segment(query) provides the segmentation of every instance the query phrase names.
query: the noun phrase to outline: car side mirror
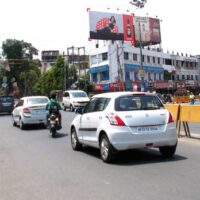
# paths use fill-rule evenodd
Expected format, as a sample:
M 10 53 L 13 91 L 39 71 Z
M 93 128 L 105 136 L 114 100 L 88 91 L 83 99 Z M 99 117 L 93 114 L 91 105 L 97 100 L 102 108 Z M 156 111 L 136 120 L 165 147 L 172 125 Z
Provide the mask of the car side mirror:
M 80 107 L 76 109 L 75 113 L 78 114 L 83 114 L 83 108 Z

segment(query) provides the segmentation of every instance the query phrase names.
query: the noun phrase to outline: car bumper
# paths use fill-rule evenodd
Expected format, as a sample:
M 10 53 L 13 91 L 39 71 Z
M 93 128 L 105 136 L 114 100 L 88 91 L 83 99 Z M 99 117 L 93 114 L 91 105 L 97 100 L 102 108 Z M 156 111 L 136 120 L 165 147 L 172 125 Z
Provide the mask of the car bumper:
M 117 128 L 113 131 L 109 133 L 109 138 L 110 142 L 113 146 L 115 149 L 120 150 L 134 149 L 139 148 L 152 147 L 171 146 L 176 145 L 177 141 L 177 136 L 176 129 L 174 126 L 166 125 L 163 129 L 162 131 L 153 133 L 139 133 L 132 131 L 130 131 L 131 127 L 123 127 Z
M 46 115 L 44 116 L 37 116 L 23 117 L 22 120 L 24 124 L 47 124 L 47 116 Z

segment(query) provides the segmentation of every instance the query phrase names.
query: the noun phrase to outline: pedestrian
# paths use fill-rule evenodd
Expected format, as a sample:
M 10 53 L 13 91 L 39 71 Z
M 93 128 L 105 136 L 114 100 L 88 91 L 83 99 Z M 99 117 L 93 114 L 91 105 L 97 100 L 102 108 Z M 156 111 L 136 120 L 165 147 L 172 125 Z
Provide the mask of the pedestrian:
M 190 102 L 190 103 L 192 106 L 195 102 L 195 97 L 193 93 L 191 91 L 189 96 Z

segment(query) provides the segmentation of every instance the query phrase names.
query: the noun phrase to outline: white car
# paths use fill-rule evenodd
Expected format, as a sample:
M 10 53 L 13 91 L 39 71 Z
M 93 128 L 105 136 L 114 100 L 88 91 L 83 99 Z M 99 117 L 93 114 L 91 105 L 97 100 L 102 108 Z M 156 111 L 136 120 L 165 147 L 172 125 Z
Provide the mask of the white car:
M 86 93 L 87 92 L 85 92 L 81 90 L 68 90 L 64 92 L 62 104 L 64 108 L 65 111 L 68 107 L 71 111 L 74 111 L 76 108 L 83 107 L 89 102 L 89 99 Z
M 176 126 L 171 113 L 166 109 L 156 94 L 137 92 L 114 92 L 112 93 L 106 93 L 93 96 L 89 103 L 82 109 L 77 109 L 77 113 L 79 113 L 74 119 L 71 124 L 71 142 L 73 150 L 81 150 L 82 144 L 101 149 L 100 150 L 101 157 L 104 162 L 111 162 L 115 156 L 117 151 L 140 148 L 149 148 L 154 147 L 158 148 L 163 156 L 168 157 L 173 156 L 176 150 L 177 142 Z
M 21 129 L 24 129 L 26 125 L 35 124 L 43 124 L 46 128 L 47 124 L 47 112 L 45 109 L 49 99 L 45 96 L 27 96 L 29 97 L 24 97 L 20 99 L 18 103 L 16 105 L 12 113 L 13 123 L 14 126 L 18 125 Z

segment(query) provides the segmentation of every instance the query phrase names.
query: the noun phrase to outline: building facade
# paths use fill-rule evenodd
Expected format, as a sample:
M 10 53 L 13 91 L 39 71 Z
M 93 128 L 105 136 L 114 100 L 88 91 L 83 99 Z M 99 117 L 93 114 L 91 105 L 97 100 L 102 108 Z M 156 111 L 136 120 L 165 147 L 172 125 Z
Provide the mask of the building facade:
M 159 48 L 153 49 L 147 48 L 142 50 L 142 54 L 140 54 L 140 49 L 132 46 L 132 45 L 120 42 L 111 42 L 107 45 L 96 49 L 90 53 L 90 67 L 91 81 L 94 85 L 94 90 L 100 90 L 104 91 L 111 90 L 133 90 L 146 91 L 150 89 L 162 91 L 169 90 L 173 91 L 180 87 L 186 87 L 191 90 L 199 88 L 199 58 L 181 54 L 167 53 L 162 52 Z

